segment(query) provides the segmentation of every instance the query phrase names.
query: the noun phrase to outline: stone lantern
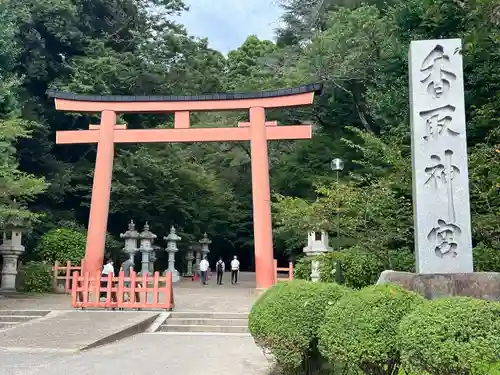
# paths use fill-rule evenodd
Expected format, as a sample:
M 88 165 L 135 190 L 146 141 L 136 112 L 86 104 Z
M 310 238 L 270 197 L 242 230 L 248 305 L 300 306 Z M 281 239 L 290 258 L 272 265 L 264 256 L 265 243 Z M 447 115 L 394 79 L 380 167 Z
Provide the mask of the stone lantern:
M 194 275 L 193 270 L 193 260 L 195 259 L 194 252 L 194 247 L 193 245 L 189 246 L 186 256 L 185 257 L 185 258 L 187 262 L 187 270 L 185 276 L 191 277 Z
M 195 253 L 195 268 L 194 272 L 197 274 L 199 274 L 199 267 L 201 260 L 201 245 L 198 243 L 194 243 L 192 246 L 192 248 Z
M 4 229 L 3 236 L 3 241 L 0 247 L 0 254 L 3 258 L 2 276 L 1 283 L 1 289 L 6 291 L 15 290 L 16 286 L 17 267 L 19 256 L 26 250 L 22 244 L 22 233 L 26 231 L 26 227 L 20 223 L 10 225 Z
M 324 231 L 315 231 L 308 233 L 308 245 L 303 248 L 303 252 L 308 256 L 314 256 L 326 253 L 333 250 L 329 245 L 328 233 Z M 316 282 L 320 280 L 319 264 L 319 260 L 313 260 L 311 264 L 311 273 L 310 277 L 313 282 Z
M 209 249 L 209 245 L 213 242 L 208 238 L 207 232 L 206 234 L 205 232 L 203 237 L 199 242 L 201 245 L 201 252 L 203 256 L 203 257 L 207 256 L 210 251 Z
M 154 274 L 154 264 L 156 261 L 158 252 L 162 250 L 162 249 L 160 246 L 156 245 L 153 246 L 153 251 L 150 255 L 149 264 L 149 271 L 151 275 Z
M 167 241 L 166 250 L 169 256 L 168 259 L 168 267 L 166 272 L 172 272 L 172 282 L 177 282 L 180 280 L 179 273 L 175 268 L 175 254 L 179 251 L 177 247 L 176 243 L 182 239 L 178 236 L 174 227 L 172 225 L 169 235 L 163 238 Z
M 143 230 L 139 235 L 140 242 L 140 246 L 139 250 L 141 251 L 142 255 L 142 260 L 141 275 L 145 274 L 149 275 L 149 271 L 150 255 L 154 250 L 152 245 L 157 236 L 151 232 L 147 221 L 144 226 Z
M 138 249 L 137 246 L 137 242 L 139 238 L 139 232 L 136 230 L 134 221 L 132 219 L 128 225 L 128 230 L 124 233 L 120 234 L 120 238 L 125 239 L 125 246 L 123 249 L 129 256 L 130 257 L 134 256 Z

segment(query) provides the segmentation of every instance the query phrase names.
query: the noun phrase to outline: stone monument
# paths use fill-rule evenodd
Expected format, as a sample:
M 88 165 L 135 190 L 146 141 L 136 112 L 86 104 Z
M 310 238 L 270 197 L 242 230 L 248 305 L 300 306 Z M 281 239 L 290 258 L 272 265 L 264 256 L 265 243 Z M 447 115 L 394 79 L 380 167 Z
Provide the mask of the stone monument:
M 167 241 L 166 250 L 169 256 L 168 259 L 168 267 L 165 272 L 172 272 L 172 282 L 177 282 L 180 280 L 179 273 L 175 268 L 175 254 L 179 251 L 177 247 L 176 243 L 182 239 L 176 233 L 174 226 L 172 226 L 169 235 L 163 238 Z
M 460 39 L 415 41 L 411 42 L 409 56 L 410 102 L 413 180 L 413 195 L 416 261 L 417 274 L 389 271 L 383 271 L 378 283 L 393 282 L 420 292 L 429 298 L 456 295 L 470 296 L 488 299 L 500 299 L 500 273 L 473 273 L 472 247 L 466 135 L 463 70 Z
M 328 233 L 324 231 L 317 231 L 313 232 L 308 232 L 308 245 L 303 248 L 303 252 L 308 256 L 313 256 L 320 255 L 333 250 L 329 245 Z M 320 262 L 317 260 L 313 260 L 311 263 L 311 273 L 310 277 L 313 282 L 316 282 L 320 280 L 320 272 L 319 268 Z
M 139 235 L 140 242 L 140 246 L 139 250 L 142 252 L 141 270 L 140 274 L 143 275 L 145 274 L 150 275 L 150 256 L 153 251 L 154 250 L 152 246 L 154 241 L 157 237 L 154 233 L 151 232 L 147 221 L 144 226 L 143 231 Z
M 415 240 L 418 273 L 428 274 L 439 273 L 473 273 L 471 227 L 467 155 L 463 71 L 460 39 L 442 40 L 417 41 L 411 43 L 409 59 L 410 63 L 410 103 L 411 119 Z
M 11 225 L 4 229 L 3 236 L 3 241 L 0 247 L 0 254 L 3 258 L 1 289 L 5 291 L 15 291 L 16 287 L 16 281 L 19 256 L 26 250 L 22 244 L 22 234 L 25 230 L 24 226 L 20 225 Z

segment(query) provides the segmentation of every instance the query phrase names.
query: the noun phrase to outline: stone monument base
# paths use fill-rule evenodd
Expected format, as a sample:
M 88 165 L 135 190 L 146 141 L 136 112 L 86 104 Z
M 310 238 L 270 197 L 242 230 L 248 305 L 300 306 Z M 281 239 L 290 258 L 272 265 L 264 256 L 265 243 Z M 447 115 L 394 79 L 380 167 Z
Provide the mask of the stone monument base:
M 387 270 L 381 273 L 377 284 L 384 284 L 391 283 L 402 286 L 404 288 L 418 293 L 428 299 L 434 299 L 455 296 L 464 296 L 477 298 L 485 300 L 500 301 L 500 273 L 492 272 L 461 273 L 451 274 L 420 274 Z

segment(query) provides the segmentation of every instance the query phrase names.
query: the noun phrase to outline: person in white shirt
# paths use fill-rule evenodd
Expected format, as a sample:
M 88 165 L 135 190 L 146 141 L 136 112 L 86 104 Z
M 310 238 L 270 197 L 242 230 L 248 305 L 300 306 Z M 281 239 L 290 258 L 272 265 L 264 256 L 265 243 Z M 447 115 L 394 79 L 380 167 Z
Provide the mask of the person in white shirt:
M 221 257 L 216 264 L 217 282 L 218 285 L 222 285 L 223 274 L 225 270 L 225 264 Z
M 112 274 L 114 277 L 114 270 L 113 261 L 112 259 L 108 259 L 106 263 L 103 267 L 102 274 L 103 276 L 107 276 L 108 274 Z
M 240 264 L 240 263 L 237 258 L 237 256 L 234 256 L 234 258 L 231 262 L 231 283 L 233 284 L 237 284 L 238 279 L 238 275 Z
M 114 272 L 113 259 L 109 258 L 106 263 L 103 267 L 102 271 L 101 276 L 102 277 L 100 286 L 101 286 L 100 298 L 106 298 L 107 294 L 107 292 L 106 291 L 102 291 L 102 288 L 107 288 L 108 282 L 107 277 L 108 279 L 108 275 L 112 275 L 113 278 L 114 276 Z M 116 294 L 117 293 L 113 292 L 111 294 L 111 298 L 113 302 L 116 302 Z
M 200 261 L 199 267 L 201 275 L 201 281 L 203 285 L 206 285 L 207 278 L 207 274 L 209 267 L 209 263 L 206 257 L 206 255 L 201 262 Z

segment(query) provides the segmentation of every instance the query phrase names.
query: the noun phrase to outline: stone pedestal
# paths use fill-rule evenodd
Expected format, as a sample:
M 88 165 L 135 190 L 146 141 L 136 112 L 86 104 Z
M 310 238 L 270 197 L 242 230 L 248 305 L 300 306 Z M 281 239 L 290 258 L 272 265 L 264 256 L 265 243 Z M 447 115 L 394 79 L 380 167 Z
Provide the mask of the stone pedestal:
M 197 250 L 195 252 L 196 259 L 195 257 L 195 271 L 198 275 L 200 271 L 201 253 L 201 249 Z
M 7 291 L 14 291 L 16 287 L 17 267 L 19 256 L 26 250 L 22 244 L 22 233 L 23 229 L 19 227 L 14 227 L 7 230 L 3 233 L 3 242 L 0 246 L 0 254 L 3 258 L 1 289 Z
M 319 281 L 320 279 L 320 262 L 317 260 L 313 260 L 311 263 L 311 272 L 310 276 L 312 281 L 315 282 Z
M 150 256 L 153 251 L 154 250 L 152 246 L 153 242 L 157 237 L 156 235 L 151 232 L 147 221 L 143 230 L 139 235 L 140 241 L 140 246 L 139 250 L 141 251 L 142 255 L 142 259 L 141 263 L 142 263 L 140 275 L 148 274 L 149 276 L 150 272 Z
M 324 231 L 317 231 L 313 232 L 308 232 L 308 245 L 303 248 L 303 252 L 308 256 L 314 256 L 323 254 L 327 252 L 332 251 L 332 249 L 329 245 L 328 233 Z M 310 277 L 313 282 L 316 282 L 320 280 L 320 269 L 319 271 L 320 262 L 314 259 L 311 264 L 311 273 Z
M 149 274 L 152 275 L 154 274 L 154 264 L 157 259 L 157 251 L 160 251 L 161 249 L 161 248 L 157 246 L 153 246 L 153 250 L 150 254 L 149 261 Z
M 141 270 L 140 274 L 142 275 L 144 274 L 151 275 L 150 270 L 150 256 L 152 253 L 153 249 L 141 248 L 141 256 L 142 254 L 141 261 Z
M 406 272 L 392 271 L 388 270 L 383 272 L 380 276 L 377 284 L 385 284 L 390 283 L 402 286 L 404 288 L 418 293 L 428 299 L 434 299 L 446 297 L 463 296 L 495 301 L 500 301 L 500 273 L 490 272 L 463 273 L 423 274 L 419 274 Z
M 174 227 L 172 225 L 169 235 L 163 238 L 167 241 L 166 251 L 168 252 L 168 267 L 166 272 L 172 272 L 172 282 L 177 282 L 180 280 L 179 273 L 175 268 L 175 255 L 178 251 L 176 243 L 182 239 L 178 236 Z

